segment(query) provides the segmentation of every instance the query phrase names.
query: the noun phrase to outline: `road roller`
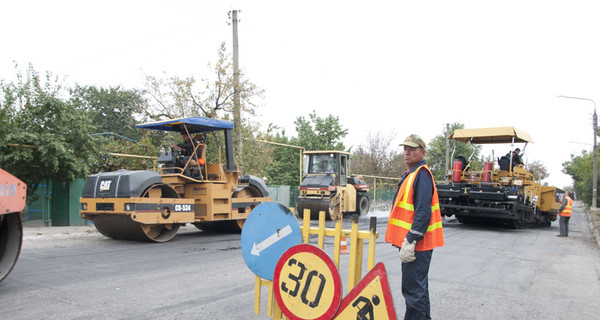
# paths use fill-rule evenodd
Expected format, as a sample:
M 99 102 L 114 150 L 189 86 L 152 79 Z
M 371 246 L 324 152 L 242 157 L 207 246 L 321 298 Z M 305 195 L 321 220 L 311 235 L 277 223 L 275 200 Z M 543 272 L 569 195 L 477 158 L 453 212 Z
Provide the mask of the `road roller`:
M 297 212 L 302 216 L 305 209 L 310 209 L 311 219 L 318 219 L 319 211 L 326 211 L 326 219 L 335 220 L 340 213 L 354 213 L 363 215 L 369 212 L 369 199 L 367 193 L 370 187 L 360 175 L 349 175 L 349 167 L 350 153 L 341 151 L 304 151 L 303 179 L 299 189 L 299 193 L 297 205 Z
M 186 142 L 161 153 L 157 160 L 158 165 L 152 170 L 121 170 L 90 175 L 87 179 L 80 200 L 81 206 L 80 215 L 82 219 L 91 220 L 100 233 L 113 239 L 136 240 L 155 242 L 166 242 L 173 238 L 181 226 L 190 223 L 202 230 L 229 231 L 240 232 L 251 210 L 260 203 L 271 200 L 264 181 L 252 175 L 243 175 L 234 163 L 232 138 L 233 122 L 201 117 L 189 117 L 141 124 L 135 126 L 142 129 L 177 132 L 187 137 Z M 210 132 L 222 135 L 225 146 L 225 163 L 221 163 L 221 148 L 215 162 L 209 163 L 206 157 L 206 144 L 201 140 L 189 137 L 204 135 Z
M 455 159 L 452 168 L 447 173 L 446 182 L 440 182 L 436 183 L 439 199 L 441 214 L 450 217 L 454 215 L 460 223 L 468 223 L 483 222 L 508 226 L 512 228 L 527 227 L 541 227 L 550 226 L 552 221 L 556 220 L 559 207 L 566 191 L 552 186 L 543 186 L 540 182 L 536 181 L 532 170 L 528 170 L 522 159 L 511 156 L 516 148 L 515 144 L 522 145 L 523 154 L 528 143 L 534 142 L 527 132 L 513 127 L 496 127 L 492 128 L 464 129 L 456 129 L 448 138 L 457 142 L 484 145 L 502 144 L 502 154 L 509 149 L 508 155 L 495 158 L 493 154 L 479 167 L 479 161 L 473 160 L 474 154 L 468 157 L 460 155 L 454 156 L 454 150 L 451 157 Z
M 15 266 L 21 250 L 23 234 L 23 230 L 20 213 L 24 210 L 26 203 L 26 185 L 20 180 L 4 170 L 0 169 L 0 283 L 4 280 Z

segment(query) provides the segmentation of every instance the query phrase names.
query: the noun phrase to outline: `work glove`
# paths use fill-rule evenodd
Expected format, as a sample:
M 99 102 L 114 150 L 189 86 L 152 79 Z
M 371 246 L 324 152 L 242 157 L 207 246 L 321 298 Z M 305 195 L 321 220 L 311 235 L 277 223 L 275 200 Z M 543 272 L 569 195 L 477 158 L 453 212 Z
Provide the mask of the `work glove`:
M 405 263 L 410 263 L 412 262 L 416 259 L 415 254 L 415 248 L 417 241 L 415 240 L 412 242 L 407 242 L 409 241 L 405 238 L 400 249 L 399 256 L 402 262 Z

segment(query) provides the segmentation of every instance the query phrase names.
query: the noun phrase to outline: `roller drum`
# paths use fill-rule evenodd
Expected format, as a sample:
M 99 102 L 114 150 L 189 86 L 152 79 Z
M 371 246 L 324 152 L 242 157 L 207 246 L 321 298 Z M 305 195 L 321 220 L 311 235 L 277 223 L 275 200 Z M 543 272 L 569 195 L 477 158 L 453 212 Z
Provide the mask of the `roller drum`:
M 20 253 L 22 244 L 23 230 L 19 212 L 1 215 L 0 216 L 0 282 L 6 278 L 15 265 Z
M 159 242 L 164 242 L 168 241 L 174 237 L 181 225 L 177 224 L 166 224 L 144 225 L 133 220 L 127 215 L 96 215 L 93 220 L 97 230 L 103 235 L 114 239 Z

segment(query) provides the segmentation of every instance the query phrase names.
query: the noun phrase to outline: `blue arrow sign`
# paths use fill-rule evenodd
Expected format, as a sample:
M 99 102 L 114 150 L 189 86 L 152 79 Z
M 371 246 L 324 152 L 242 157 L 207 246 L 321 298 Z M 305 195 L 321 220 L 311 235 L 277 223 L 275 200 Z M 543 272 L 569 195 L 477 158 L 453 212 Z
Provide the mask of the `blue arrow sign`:
M 273 280 L 275 267 L 279 259 L 285 251 L 294 246 L 302 243 L 302 236 L 300 226 L 295 216 L 288 208 L 277 202 L 263 202 L 252 210 L 243 227 L 241 235 L 241 247 L 244 260 L 247 266 L 257 275 L 266 280 Z

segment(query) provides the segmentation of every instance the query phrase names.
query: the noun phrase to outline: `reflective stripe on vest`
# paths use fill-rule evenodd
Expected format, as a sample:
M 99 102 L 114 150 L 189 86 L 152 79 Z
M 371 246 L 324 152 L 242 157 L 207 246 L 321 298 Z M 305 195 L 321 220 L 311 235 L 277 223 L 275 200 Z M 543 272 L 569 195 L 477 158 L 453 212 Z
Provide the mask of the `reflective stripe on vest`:
M 573 200 L 569 197 L 567 197 L 567 203 L 564 208 L 559 214 L 560 216 L 567 217 L 571 217 L 572 215 L 572 206 Z
M 414 204 L 413 200 L 414 190 L 414 182 L 420 169 L 425 169 L 431 177 L 434 182 L 433 177 L 427 165 L 423 165 L 407 176 L 399 188 L 394 205 L 391 210 L 387 228 L 385 241 L 400 247 L 407 233 L 411 230 L 414 219 Z M 437 189 L 433 182 L 433 192 L 431 203 L 431 209 L 432 209 L 430 222 L 423 239 L 417 243 L 415 250 L 420 251 L 427 251 L 444 245 L 442 224 Z

